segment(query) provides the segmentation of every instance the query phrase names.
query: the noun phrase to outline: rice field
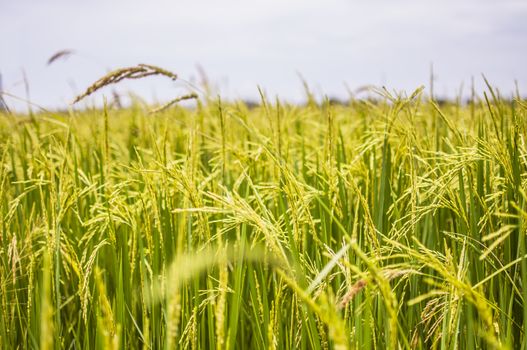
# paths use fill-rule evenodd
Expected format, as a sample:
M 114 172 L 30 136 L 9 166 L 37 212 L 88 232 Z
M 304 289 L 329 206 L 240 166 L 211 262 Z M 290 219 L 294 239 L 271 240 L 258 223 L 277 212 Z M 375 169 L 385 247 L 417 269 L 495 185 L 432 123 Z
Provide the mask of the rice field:
M 110 107 L 64 112 L 42 112 L 28 115 L 0 114 L 0 348 L 7 349 L 527 349 L 527 249 L 525 243 L 527 212 L 527 103 L 519 97 L 505 99 L 491 87 L 468 102 L 449 102 L 439 105 L 419 88 L 412 94 L 396 94 L 380 89 L 376 99 L 351 100 L 343 105 L 310 99 L 306 105 L 292 105 L 264 95 L 256 108 L 239 101 L 223 102 L 218 98 L 200 97 L 190 109 L 173 104 L 152 112 L 139 102 L 124 110 Z

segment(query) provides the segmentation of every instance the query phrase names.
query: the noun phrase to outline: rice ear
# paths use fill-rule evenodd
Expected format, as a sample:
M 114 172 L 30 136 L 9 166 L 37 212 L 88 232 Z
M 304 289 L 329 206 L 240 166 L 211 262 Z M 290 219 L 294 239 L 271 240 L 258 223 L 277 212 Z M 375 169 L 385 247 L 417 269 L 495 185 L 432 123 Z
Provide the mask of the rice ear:
M 176 98 L 168 102 L 157 108 L 151 110 L 150 113 L 152 114 L 160 112 L 165 110 L 171 106 L 181 101 L 186 100 L 193 99 L 197 99 L 198 95 L 195 93 L 189 93 L 191 94 L 184 95 Z
M 67 49 L 63 50 L 61 50 L 57 52 L 50 57 L 47 62 L 47 65 L 50 65 L 57 60 L 61 58 L 67 58 L 71 55 L 75 53 L 75 51 Z
M 76 97 L 71 104 L 74 104 L 78 102 L 102 88 L 109 85 L 118 83 L 125 79 L 139 79 L 151 76 L 160 75 L 168 77 L 172 80 L 176 80 L 177 76 L 176 74 L 164 69 L 153 65 L 141 64 L 136 66 L 121 68 L 113 71 L 107 74 L 88 87 L 84 93 Z

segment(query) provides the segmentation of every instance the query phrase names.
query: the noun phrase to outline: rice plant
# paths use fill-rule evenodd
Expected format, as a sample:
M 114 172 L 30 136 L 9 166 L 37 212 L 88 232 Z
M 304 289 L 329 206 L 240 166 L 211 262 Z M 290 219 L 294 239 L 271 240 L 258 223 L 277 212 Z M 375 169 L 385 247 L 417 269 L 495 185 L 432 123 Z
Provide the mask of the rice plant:
M 438 105 L 419 89 L 409 96 L 380 90 L 376 99 L 352 100 L 343 106 L 311 100 L 303 106 L 268 100 L 263 92 L 258 107 L 207 97 L 199 98 L 194 109 L 170 104 L 153 109 L 156 113 L 138 103 L 124 109 L 103 108 L 63 113 L 42 112 L 32 115 L 0 114 L 0 345 L 6 349 L 188 349 L 527 349 L 527 254 L 525 241 L 527 213 L 527 103 L 519 97 L 504 99 L 491 86 L 480 98 Z M 144 65 L 111 73 L 111 82 L 144 75 L 172 73 Z M 93 85 L 79 100 L 108 84 L 108 78 Z

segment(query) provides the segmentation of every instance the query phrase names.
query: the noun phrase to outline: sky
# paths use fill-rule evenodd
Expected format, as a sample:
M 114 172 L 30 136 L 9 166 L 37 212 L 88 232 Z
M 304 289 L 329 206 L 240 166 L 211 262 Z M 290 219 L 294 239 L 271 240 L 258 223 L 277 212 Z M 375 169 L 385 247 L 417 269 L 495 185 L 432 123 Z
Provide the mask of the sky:
M 434 72 L 434 89 L 438 95 L 453 97 L 460 93 L 468 94 L 473 76 L 479 91 L 483 89 L 482 73 L 506 96 L 515 91 L 515 80 L 524 95 L 527 88 L 527 0 L 372 0 L 368 1 L 342 0 L 267 0 L 263 1 L 219 0 L 168 1 L 106 0 L 77 1 L 73 0 L 0 0 L 0 67 L 4 91 L 47 108 L 65 108 L 72 99 L 100 77 L 113 69 L 144 63 L 157 65 L 177 73 L 183 79 L 175 82 L 160 78 L 150 78 L 114 87 L 119 94 L 133 93 L 149 101 L 165 101 L 190 90 L 201 81 L 200 71 L 204 71 L 216 93 L 227 99 L 240 98 L 258 100 L 258 85 L 269 95 L 293 102 L 302 101 L 305 96 L 302 84 L 303 78 L 317 95 L 344 98 L 364 85 L 386 86 L 390 90 L 411 92 L 421 85 L 429 86 L 431 64 Z M 65 49 L 73 50 L 74 54 L 47 66 L 47 61 L 55 52 Z M 111 97 L 112 88 L 106 88 L 91 97 L 89 103 L 100 103 L 105 96 Z M 5 101 L 13 108 L 25 108 L 26 104 L 6 95 Z

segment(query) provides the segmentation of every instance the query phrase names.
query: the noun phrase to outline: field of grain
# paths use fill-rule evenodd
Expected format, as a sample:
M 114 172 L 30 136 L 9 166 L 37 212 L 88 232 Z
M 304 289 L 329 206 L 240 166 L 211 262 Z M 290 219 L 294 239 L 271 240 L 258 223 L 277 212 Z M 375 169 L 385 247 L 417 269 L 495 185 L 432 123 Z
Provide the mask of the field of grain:
M 6 349 L 349 349 L 483 349 L 527 347 L 527 249 L 525 243 L 527 212 L 527 103 L 520 98 L 503 99 L 491 88 L 470 102 L 437 104 L 421 91 L 399 96 L 380 90 L 375 100 L 352 100 L 344 105 L 310 101 L 305 105 L 292 105 L 265 98 L 253 109 L 241 102 L 222 102 L 217 98 L 199 98 L 192 109 L 173 105 L 154 114 L 139 103 L 124 109 L 111 108 L 26 115 L 0 114 L 0 345 Z

